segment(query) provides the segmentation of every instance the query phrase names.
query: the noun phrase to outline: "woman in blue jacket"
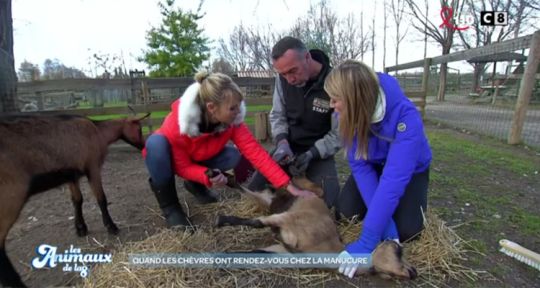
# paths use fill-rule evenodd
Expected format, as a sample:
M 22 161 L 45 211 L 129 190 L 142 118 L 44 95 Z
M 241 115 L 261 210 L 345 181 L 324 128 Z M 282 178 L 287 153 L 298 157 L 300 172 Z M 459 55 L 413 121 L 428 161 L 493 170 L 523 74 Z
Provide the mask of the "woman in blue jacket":
M 423 230 L 423 214 L 426 210 L 430 163 L 432 155 L 424 130 L 421 117 L 413 103 L 405 96 L 396 79 L 387 74 L 377 73 L 363 63 L 352 60 L 347 60 L 332 71 L 327 78 L 324 87 L 331 98 L 331 105 L 339 115 L 339 130 L 352 173 L 340 194 L 336 207 L 338 213 L 347 217 L 358 215 L 364 218 L 361 235 L 358 240 L 346 246 L 346 250 L 342 252 L 341 257 L 352 257 L 356 254 L 372 253 L 380 241 L 391 239 L 397 242 L 412 239 Z M 356 267 L 340 266 L 340 272 L 350 277 L 354 275 Z

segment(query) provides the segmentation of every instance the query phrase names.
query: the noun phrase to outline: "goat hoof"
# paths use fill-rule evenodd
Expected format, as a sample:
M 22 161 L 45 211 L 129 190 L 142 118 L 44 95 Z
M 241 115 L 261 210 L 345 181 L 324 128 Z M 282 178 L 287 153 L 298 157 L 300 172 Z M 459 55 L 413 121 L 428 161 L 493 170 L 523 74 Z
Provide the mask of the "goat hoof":
M 410 266 L 405 268 L 407 269 L 409 274 L 409 278 L 408 279 L 412 280 L 416 278 L 418 275 L 417 271 L 414 266 Z
M 224 216 L 220 215 L 216 218 L 215 225 L 216 227 L 220 227 L 224 226 L 223 219 Z
M 80 225 L 75 225 L 77 236 L 82 237 L 88 235 L 88 229 L 86 225 L 84 224 Z
M 114 224 L 107 226 L 108 233 L 113 235 L 117 235 L 119 232 L 119 228 Z
M 218 227 L 228 226 L 230 223 L 228 219 L 229 217 L 227 216 L 219 215 L 216 221 L 215 226 Z
M 85 224 L 84 226 L 79 227 L 77 226 L 76 225 L 75 229 L 77 232 L 77 236 L 82 237 L 86 236 L 87 234 L 88 236 L 88 229 Z
M 372 260 L 374 270 L 379 274 L 379 276 L 386 279 L 391 278 L 398 278 L 411 280 L 417 277 L 417 272 L 415 268 L 408 263 L 403 258 L 401 245 L 393 241 L 385 241 L 379 244 L 373 253 Z

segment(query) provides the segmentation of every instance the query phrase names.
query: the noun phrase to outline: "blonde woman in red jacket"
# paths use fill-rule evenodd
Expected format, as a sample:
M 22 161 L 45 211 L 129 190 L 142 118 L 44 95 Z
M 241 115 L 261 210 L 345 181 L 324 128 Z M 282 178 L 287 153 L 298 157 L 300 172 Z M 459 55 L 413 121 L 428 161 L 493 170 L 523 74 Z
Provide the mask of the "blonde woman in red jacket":
M 186 180 L 183 186 L 202 203 L 217 202 L 216 195 L 207 188 L 214 187 L 223 187 L 226 183 L 226 177 L 220 173 L 213 177 L 208 177 L 208 170 L 224 171 L 234 168 L 239 162 L 241 154 L 277 188 L 285 187 L 293 195 L 308 195 L 312 192 L 299 189 L 292 185 L 289 177 L 254 138 L 244 122 L 245 106 L 242 93 L 237 85 L 226 74 L 200 72 L 195 77 L 196 82 L 188 87 L 181 98 L 171 104 L 172 111 L 167 115 L 161 127 L 147 139 L 144 152 L 146 165 L 150 175 L 150 184 L 169 227 L 182 225 L 187 226 L 189 222 L 179 203 L 175 183 L 175 174 Z M 227 144 L 230 140 L 236 147 Z

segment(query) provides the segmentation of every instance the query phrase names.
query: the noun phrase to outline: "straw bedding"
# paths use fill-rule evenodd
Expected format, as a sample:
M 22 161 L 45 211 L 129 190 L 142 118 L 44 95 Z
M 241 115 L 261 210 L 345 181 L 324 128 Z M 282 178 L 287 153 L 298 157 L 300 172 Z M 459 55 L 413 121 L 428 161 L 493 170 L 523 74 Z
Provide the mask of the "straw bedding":
M 218 214 L 246 217 L 254 217 L 264 215 L 265 211 L 259 207 L 255 201 L 244 195 L 239 197 L 237 191 L 228 191 L 222 194 L 222 201 L 215 204 L 185 206 L 195 223 L 200 224 L 195 232 L 173 230 L 165 229 L 143 241 L 125 244 L 113 252 L 113 263 L 93 267 L 90 276 L 82 283 L 86 287 L 284 287 L 299 286 L 352 287 L 369 285 L 442 286 L 448 283 L 462 283 L 476 280 L 482 272 L 463 266 L 462 261 L 468 253 L 476 253 L 437 216 L 428 212 L 425 219 L 426 227 L 419 240 L 404 244 L 405 258 L 418 270 L 419 278 L 408 283 L 380 279 L 376 276 L 361 276 L 351 280 L 340 275 L 333 270 L 311 269 L 221 269 L 199 268 L 143 268 L 128 264 L 128 256 L 132 253 L 183 253 L 248 251 L 256 248 L 265 247 L 274 243 L 270 229 L 256 229 L 248 227 L 232 227 L 214 228 L 213 224 Z M 343 240 L 347 243 L 356 239 L 361 229 L 361 223 L 354 219 L 338 222 L 339 230 Z

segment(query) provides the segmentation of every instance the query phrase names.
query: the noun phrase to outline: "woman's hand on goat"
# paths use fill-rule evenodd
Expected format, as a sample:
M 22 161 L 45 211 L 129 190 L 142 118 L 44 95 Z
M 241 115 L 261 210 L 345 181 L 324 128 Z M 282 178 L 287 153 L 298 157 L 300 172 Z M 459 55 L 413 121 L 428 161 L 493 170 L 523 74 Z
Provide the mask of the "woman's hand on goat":
M 209 178 L 210 182 L 212 183 L 212 187 L 222 187 L 226 186 L 227 182 L 228 181 L 226 176 L 218 170 L 213 170 L 218 172 L 217 173 L 214 177 Z
M 364 265 L 360 266 L 360 261 L 357 260 L 355 256 L 351 255 L 346 249 L 337 256 L 339 260 L 340 265 L 338 269 L 338 272 L 352 279 L 356 274 L 360 273 L 366 273 L 370 268 Z M 367 255 L 369 254 L 364 254 Z
M 345 250 L 338 255 L 339 263 L 341 263 L 338 269 L 339 273 L 340 273 L 350 278 L 353 278 L 359 265 L 354 263 L 354 258 L 350 253 Z
M 304 190 L 299 188 L 295 186 L 291 183 L 289 183 L 286 188 L 286 190 L 290 193 L 295 196 L 304 197 L 316 197 L 316 195 L 312 192 L 308 190 Z

